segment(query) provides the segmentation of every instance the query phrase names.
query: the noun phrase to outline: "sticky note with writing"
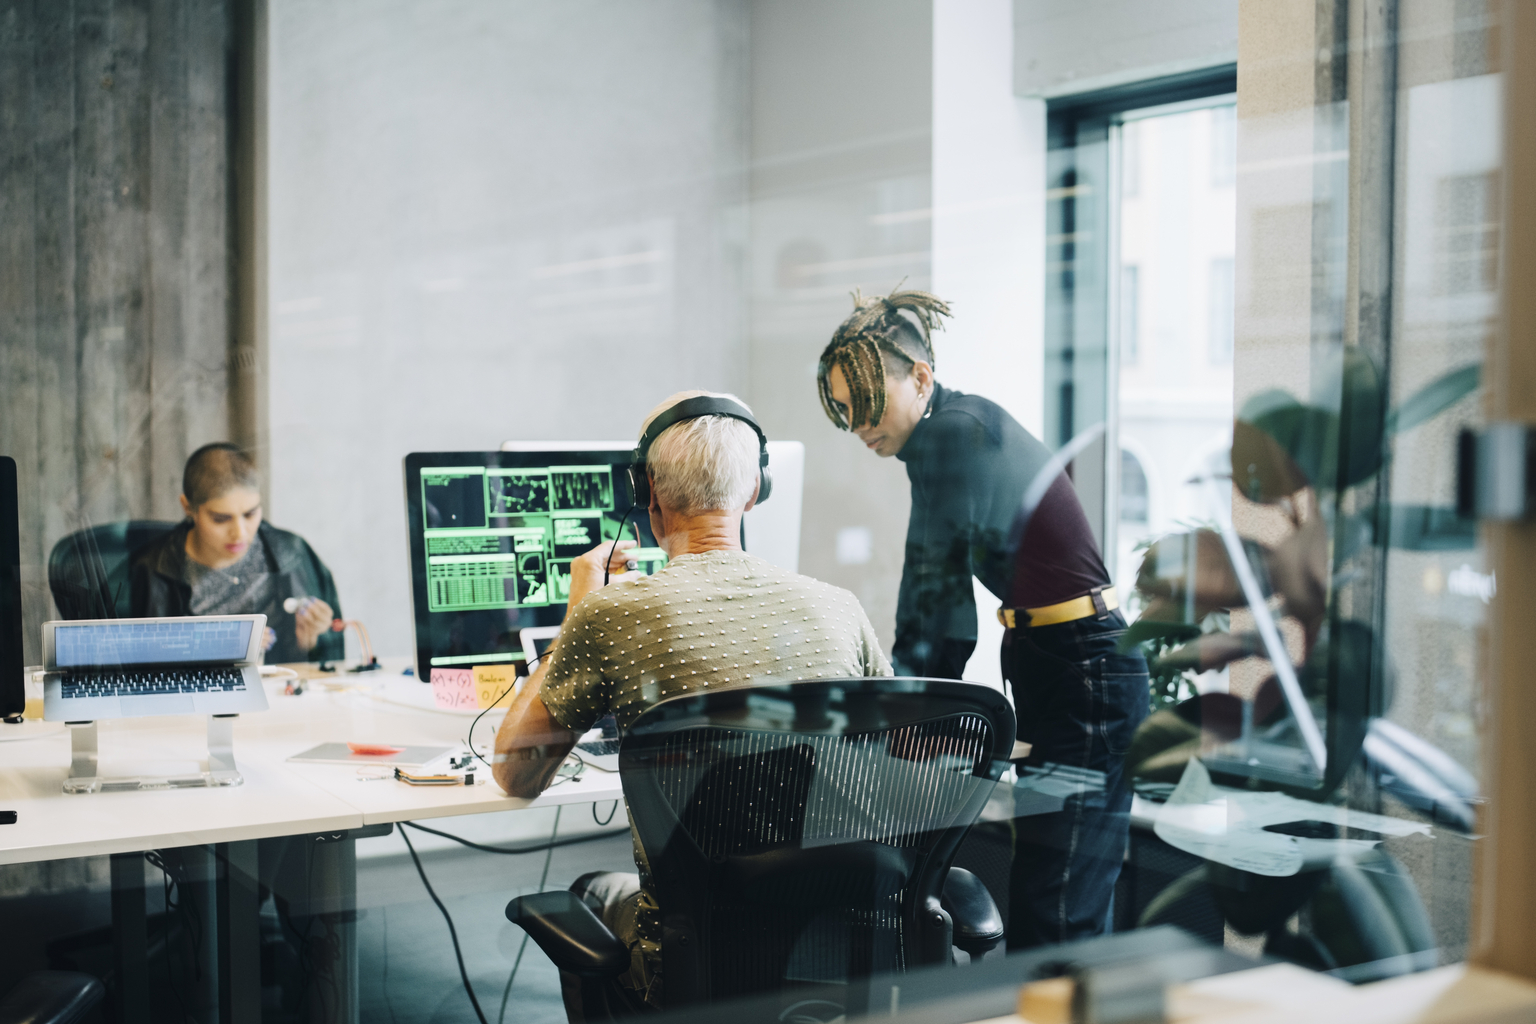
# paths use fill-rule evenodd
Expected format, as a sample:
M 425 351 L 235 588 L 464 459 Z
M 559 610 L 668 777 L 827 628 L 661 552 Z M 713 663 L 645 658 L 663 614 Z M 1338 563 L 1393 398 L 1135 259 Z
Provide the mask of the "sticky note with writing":
M 509 706 L 513 696 L 513 688 L 517 677 L 515 663 L 502 663 L 498 664 L 473 666 L 473 672 L 477 706 L 482 709 L 494 706 L 505 707 Z
M 473 709 L 477 707 L 473 672 L 467 668 L 432 668 L 430 681 L 436 706 L 445 709 Z

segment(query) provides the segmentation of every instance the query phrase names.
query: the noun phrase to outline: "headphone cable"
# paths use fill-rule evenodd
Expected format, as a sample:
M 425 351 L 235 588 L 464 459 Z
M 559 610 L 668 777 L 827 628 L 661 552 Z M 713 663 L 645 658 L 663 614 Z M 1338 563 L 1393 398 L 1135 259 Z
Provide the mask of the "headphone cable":
M 604 586 L 609 585 L 610 573 L 610 565 L 618 543 L 622 536 L 624 529 L 637 506 L 632 503 L 630 508 L 626 511 L 604 564 Z M 637 543 L 639 532 L 636 525 Z

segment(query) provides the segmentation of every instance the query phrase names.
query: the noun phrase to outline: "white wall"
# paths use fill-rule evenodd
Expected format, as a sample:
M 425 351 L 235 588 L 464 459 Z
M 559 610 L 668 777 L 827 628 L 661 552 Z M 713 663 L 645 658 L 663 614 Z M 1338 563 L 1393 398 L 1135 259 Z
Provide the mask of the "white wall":
M 860 599 L 887 650 L 892 640 L 909 505 L 909 485 L 901 462 L 874 457 L 852 436 L 835 430 L 822 411 L 816 393 L 816 361 L 837 326 L 852 310 L 850 291 L 887 292 L 905 277 L 909 287 L 930 287 L 932 13 L 929 0 L 755 0 L 750 4 L 751 88 L 750 277 L 751 401 L 770 437 L 805 442 L 805 499 L 799 570 L 850 590 Z M 851 532 L 868 542 L 845 547 L 839 561 L 837 536 Z
M 933 7 L 933 290 L 953 305 L 954 317 L 934 341 L 938 377 L 945 385 L 994 399 L 1036 436 L 1042 435 L 1044 331 L 1045 102 L 1014 96 L 1014 13 L 1012 0 L 935 0 Z M 991 614 L 1000 601 L 977 583 L 978 644 L 967 670 L 967 678 L 1002 685 L 997 650 L 1003 631 Z
M 273 0 L 271 32 L 271 518 L 305 535 L 334 571 L 346 612 L 367 622 L 381 654 L 404 654 L 413 646 L 400 463 L 409 450 L 495 449 L 502 440 L 633 436 L 644 413 L 666 394 L 686 387 L 748 391 L 742 280 L 746 247 L 747 62 L 745 9 L 730 0 L 525 0 L 514 5 L 488 0 Z
M 1142 78 L 1194 45 L 1206 64 L 1228 59 L 1224 24 L 1172 16 L 1173 36 L 1141 37 L 1142 51 L 1102 45 L 1118 20 L 1143 16 L 1129 0 L 1091 4 L 1097 20 L 1045 0 L 654 0 L 642 5 L 609 0 L 271 0 L 271 517 L 308 537 L 335 571 L 346 611 L 368 622 L 381 652 L 405 653 L 412 643 L 399 460 L 411 450 L 494 448 L 503 440 L 627 436 L 657 399 L 684 386 L 735 390 L 754 404 L 771 438 L 807 444 L 801 570 L 855 591 L 889 645 L 910 499 L 903 465 L 874 457 L 827 422 L 815 397 L 815 359 L 851 306 L 847 292 L 887 290 L 903 280 L 956 301 L 957 318 L 938 343 L 940 379 L 998 400 L 1030 429 L 1039 431 L 1042 285 L 1044 102 L 1021 96 L 1137 70 Z M 1232 0 L 1147 5 L 1226 12 Z
M 1236 61 L 1237 55 L 1238 0 L 1015 0 L 1015 91 L 1022 96 L 1052 96 L 1094 90 Z
M 1043 348 L 1045 165 L 1045 104 L 1037 98 L 1017 98 L 1013 92 L 1013 6 L 1011 0 L 936 0 L 934 7 L 933 143 L 933 281 L 935 292 L 953 304 L 955 316 L 935 342 L 941 380 L 951 386 L 985 395 L 1003 406 L 1031 432 L 1040 435 L 1043 410 L 1041 379 Z

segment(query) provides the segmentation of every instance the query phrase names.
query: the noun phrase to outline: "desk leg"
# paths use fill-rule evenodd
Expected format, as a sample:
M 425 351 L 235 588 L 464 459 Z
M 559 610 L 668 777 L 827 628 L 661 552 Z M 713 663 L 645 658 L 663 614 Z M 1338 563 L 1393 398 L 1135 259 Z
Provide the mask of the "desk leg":
M 222 938 L 219 916 L 220 867 L 212 846 L 196 846 L 163 851 L 163 855 L 179 857 L 185 874 L 187 891 L 181 897 L 187 901 L 193 929 L 192 936 L 193 970 L 191 979 L 188 1008 L 197 1020 L 218 1020 L 221 990 Z
M 261 1024 L 261 962 L 257 842 L 253 841 L 219 844 L 215 851 L 219 864 L 218 922 L 220 1024 Z
M 358 953 L 356 939 L 356 898 L 357 892 L 355 839 L 313 838 L 309 851 L 313 883 L 310 912 L 315 918 L 309 934 L 310 953 L 316 971 L 309 994 L 309 1018 L 312 1024 L 356 1024 L 359 1019 L 358 979 Z
M 148 942 L 145 882 L 145 861 L 142 853 L 113 854 L 110 859 L 114 965 L 119 1018 L 125 1024 L 151 1024 L 148 966 Z

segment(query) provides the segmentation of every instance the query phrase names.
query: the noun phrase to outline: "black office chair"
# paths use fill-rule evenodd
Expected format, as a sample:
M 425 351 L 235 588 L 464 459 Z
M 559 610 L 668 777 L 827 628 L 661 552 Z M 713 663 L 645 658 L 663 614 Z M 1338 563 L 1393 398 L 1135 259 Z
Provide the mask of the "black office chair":
M 76 1024 L 101 1002 L 105 994 L 102 984 L 90 975 L 76 972 L 54 971 L 40 971 L 27 975 L 0 999 L 0 1024 Z
M 132 520 L 111 523 L 79 530 L 64 537 L 53 547 L 49 559 L 49 584 L 61 617 L 71 620 L 128 617 L 129 611 L 128 563 L 131 553 L 175 527 L 174 523 L 150 520 Z
M 781 685 L 727 688 L 672 698 L 645 710 L 620 742 L 620 772 L 629 811 L 649 859 L 663 920 L 664 999 L 669 1009 L 805 984 L 834 985 L 877 972 L 952 961 L 953 945 L 978 958 L 1003 938 L 1002 916 L 980 881 L 950 863 L 1008 763 L 1016 733 L 1013 712 L 999 691 L 965 682 L 903 678 L 803 680 Z M 630 963 L 630 953 L 576 894 L 564 891 L 517 898 L 507 906 L 507 919 L 523 927 L 566 975 L 580 978 L 584 1017 L 591 1020 L 623 1013 L 606 999 L 612 982 Z

